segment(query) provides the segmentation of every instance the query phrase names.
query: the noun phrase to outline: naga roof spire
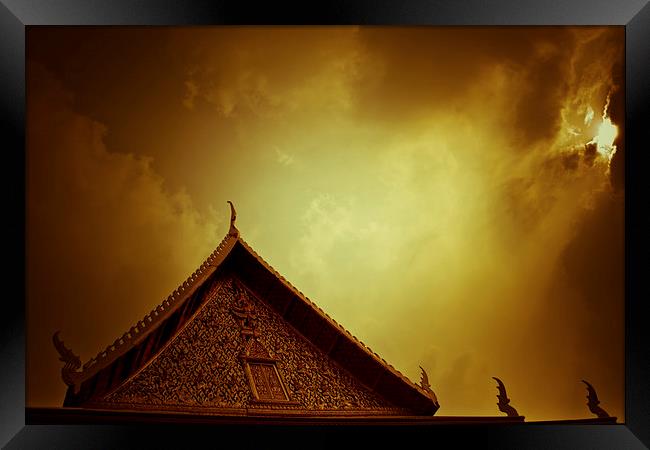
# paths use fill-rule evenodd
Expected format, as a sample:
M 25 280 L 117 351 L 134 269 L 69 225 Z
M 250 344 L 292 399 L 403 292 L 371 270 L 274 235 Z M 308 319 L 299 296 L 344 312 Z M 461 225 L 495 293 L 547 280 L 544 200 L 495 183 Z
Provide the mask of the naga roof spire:
M 500 379 L 496 377 L 491 377 L 497 382 L 498 386 L 498 393 L 497 397 L 499 401 L 497 405 L 500 411 L 506 413 L 510 417 L 516 417 L 520 415 L 515 408 L 510 404 L 510 398 L 507 397 L 506 389 L 504 383 Z
M 587 405 L 590 411 L 598 417 L 601 418 L 606 418 L 610 417 L 608 413 L 603 409 L 599 406 L 600 402 L 597 396 L 597 394 L 593 386 L 588 382 L 582 379 L 582 381 L 587 387 L 588 393 L 587 397 L 588 401 Z
M 227 201 L 227 202 L 230 206 L 231 212 L 229 235 L 238 236 L 239 232 L 235 225 L 236 217 L 236 211 L 232 202 L 231 201 Z

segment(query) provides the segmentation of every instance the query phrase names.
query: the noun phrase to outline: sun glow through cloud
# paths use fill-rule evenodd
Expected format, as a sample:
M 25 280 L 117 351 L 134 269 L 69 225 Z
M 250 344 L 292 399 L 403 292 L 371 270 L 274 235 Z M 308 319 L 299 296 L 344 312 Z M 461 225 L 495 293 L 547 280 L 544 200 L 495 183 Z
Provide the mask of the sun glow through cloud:
M 599 126 L 598 130 L 598 134 L 594 137 L 593 142 L 597 143 L 597 149 L 600 155 L 606 158 L 610 162 L 616 150 L 616 146 L 613 145 L 614 142 L 618 133 L 618 127 L 613 123 L 609 117 L 605 117 Z
M 618 133 L 618 128 L 612 121 L 608 114 L 611 99 L 609 93 L 608 95 L 603 110 L 602 117 L 602 121 L 598 128 L 597 135 L 593 138 L 591 142 L 596 144 L 598 153 L 603 157 L 607 159 L 608 163 L 610 162 L 616 150 L 614 143 Z

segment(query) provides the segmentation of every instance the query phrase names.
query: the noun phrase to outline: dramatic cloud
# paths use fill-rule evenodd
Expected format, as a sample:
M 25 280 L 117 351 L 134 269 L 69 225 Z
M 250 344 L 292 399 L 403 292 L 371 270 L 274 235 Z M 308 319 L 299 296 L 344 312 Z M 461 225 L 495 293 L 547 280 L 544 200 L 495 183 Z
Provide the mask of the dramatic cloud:
M 30 64 L 29 70 L 27 206 L 28 316 L 28 379 L 29 395 L 41 402 L 60 403 L 64 390 L 57 377 L 58 362 L 52 353 L 35 349 L 50 349 L 52 332 L 61 329 L 63 338 L 86 360 L 100 351 L 99 341 L 105 346 L 130 327 L 179 285 L 193 269 L 188 269 L 200 264 L 220 237 L 216 232 L 221 221 L 212 210 L 196 211 L 187 192 L 170 192 L 165 188 L 163 178 L 151 168 L 151 160 L 144 156 L 110 151 L 104 145 L 107 127 L 69 109 L 72 98 L 40 65 Z
M 594 383 L 605 409 L 623 419 L 623 122 L 623 29 L 554 27 L 408 28 L 357 27 L 239 28 L 142 30 L 84 31 L 89 50 L 80 49 L 69 30 L 33 32 L 29 54 L 53 74 L 30 68 L 29 150 L 30 273 L 38 286 L 57 285 L 56 291 L 39 288 L 29 295 L 30 311 L 61 311 L 57 305 L 74 305 L 48 318 L 84 356 L 96 353 L 157 303 L 213 249 L 226 231 L 225 199 L 235 201 L 242 235 L 264 258 L 323 309 L 415 382 L 422 364 L 441 402 L 440 414 L 496 415 L 494 375 L 504 380 L 515 407 L 530 420 L 587 417 L 582 378 Z M 30 361 L 50 361 L 30 372 L 57 381 L 55 353 L 30 349 Z M 30 403 L 53 402 L 60 391 L 35 390 L 35 375 L 30 375 Z M 619 130 L 613 142 L 607 142 L 601 126 L 608 119 Z M 115 48 L 130 39 L 136 41 L 137 54 L 124 46 L 124 57 L 115 57 Z M 88 56 L 93 62 L 76 75 L 74 61 Z M 88 331 L 105 314 L 115 314 L 96 332 Z M 115 74 L 113 78 L 93 69 L 95 65 Z M 52 79 L 63 80 L 67 98 Z M 143 91 L 141 81 L 156 80 Z

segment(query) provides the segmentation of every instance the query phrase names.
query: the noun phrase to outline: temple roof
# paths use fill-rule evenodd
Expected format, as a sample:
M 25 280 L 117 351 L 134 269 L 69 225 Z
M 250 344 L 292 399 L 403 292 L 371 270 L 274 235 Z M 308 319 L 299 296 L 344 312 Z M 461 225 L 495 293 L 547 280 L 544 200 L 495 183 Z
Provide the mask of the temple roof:
M 206 289 L 206 281 L 218 271 L 231 271 L 260 298 L 305 338 L 317 347 L 360 382 L 385 398 L 398 407 L 423 415 L 434 414 L 439 406 L 435 395 L 428 385 L 425 373 L 422 386 L 416 385 L 333 319 L 280 274 L 244 241 L 235 225 L 236 213 L 230 201 L 231 217 L 229 232 L 203 263 L 167 298 L 114 342 L 81 366 L 78 357 L 65 347 L 55 333 L 54 342 L 66 366 L 61 370 L 64 382 L 69 385 L 65 406 L 77 406 L 98 392 L 106 391 L 117 382 L 125 380 L 146 364 L 158 350 L 168 343 L 190 318 L 192 311 L 196 310 L 197 294 Z

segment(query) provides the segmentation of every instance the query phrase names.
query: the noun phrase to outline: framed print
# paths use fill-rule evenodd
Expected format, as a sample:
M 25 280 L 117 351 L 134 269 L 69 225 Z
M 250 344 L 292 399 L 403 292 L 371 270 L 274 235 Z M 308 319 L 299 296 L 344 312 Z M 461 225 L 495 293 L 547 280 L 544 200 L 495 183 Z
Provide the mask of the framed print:
M 2 443 L 9 448 L 96 446 L 103 448 L 180 446 L 232 437 L 266 444 L 281 431 L 303 434 L 331 446 L 351 432 L 382 440 L 396 435 L 509 448 L 639 448 L 649 445 L 650 358 L 646 345 L 644 263 L 647 247 L 644 190 L 647 94 L 650 7 L 641 0 L 612 5 L 416 1 L 399 5 L 341 2 L 292 8 L 234 6 L 230 3 L 32 2 L 2 1 L 3 126 L 8 158 L 6 184 L 12 208 L 7 214 L 9 284 L 1 349 L 4 366 Z

